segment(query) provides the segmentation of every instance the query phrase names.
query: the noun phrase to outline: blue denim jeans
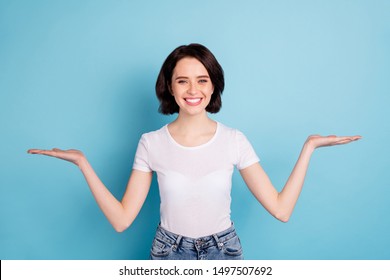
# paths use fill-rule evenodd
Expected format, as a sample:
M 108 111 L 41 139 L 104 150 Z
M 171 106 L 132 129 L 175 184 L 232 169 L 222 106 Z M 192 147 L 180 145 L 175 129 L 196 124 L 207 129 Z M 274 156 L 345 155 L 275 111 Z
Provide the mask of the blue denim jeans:
M 186 237 L 172 233 L 158 226 L 151 250 L 150 259 L 155 260 L 242 260 L 243 258 L 242 248 L 240 242 L 233 225 L 229 228 L 219 233 L 195 239 L 193 238 Z

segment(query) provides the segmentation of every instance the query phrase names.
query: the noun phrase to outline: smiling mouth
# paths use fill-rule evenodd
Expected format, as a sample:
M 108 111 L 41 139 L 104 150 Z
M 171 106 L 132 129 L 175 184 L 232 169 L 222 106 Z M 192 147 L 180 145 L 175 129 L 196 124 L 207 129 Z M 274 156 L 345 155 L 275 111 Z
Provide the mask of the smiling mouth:
M 194 106 L 198 105 L 202 102 L 202 98 L 184 98 L 184 99 L 188 105 Z

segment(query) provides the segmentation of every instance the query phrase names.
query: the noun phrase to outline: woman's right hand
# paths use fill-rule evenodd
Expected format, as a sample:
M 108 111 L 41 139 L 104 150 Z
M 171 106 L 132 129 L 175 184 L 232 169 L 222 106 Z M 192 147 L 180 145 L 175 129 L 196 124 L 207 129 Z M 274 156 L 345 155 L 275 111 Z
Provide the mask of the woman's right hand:
M 84 154 L 81 151 L 73 149 L 66 150 L 62 150 L 57 148 L 54 148 L 51 150 L 33 149 L 29 149 L 27 152 L 30 154 L 37 154 L 49 156 L 54 157 L 71 162 L 78 166 L 80 166 L 80 164 L 85 158 Z
M 130 177 L 126 191 L 121 201 L 120 201 L 112 194 L 98 177 L 82 152 L 74 149 L 64 150 L 55 148 L 51 150 L 35 149 L 31 149 L 27 151 L 30 154 L 37 154 L 49 156 L 57 158 L 71 162 L 78 166 L 83 174 L 94 197 L 98 205 L 117 232 L 121 232 L 130 226 L 138 214 L 147 196 L 152 181 L 153 173 L 151 172 L 145 172 L 137 170 L 133 170 Z

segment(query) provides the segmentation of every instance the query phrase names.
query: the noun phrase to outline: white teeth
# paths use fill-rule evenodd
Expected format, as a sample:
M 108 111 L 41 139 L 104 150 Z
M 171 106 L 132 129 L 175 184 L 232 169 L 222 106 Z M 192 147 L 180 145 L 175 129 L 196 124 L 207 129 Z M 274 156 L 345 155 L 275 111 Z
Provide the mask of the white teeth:
M 196 103 L 200 101 L 202 99 L 200 98 L 194 98 L 188 99 L 189 98 L 185 99 L 187 102 L 192 103 Z

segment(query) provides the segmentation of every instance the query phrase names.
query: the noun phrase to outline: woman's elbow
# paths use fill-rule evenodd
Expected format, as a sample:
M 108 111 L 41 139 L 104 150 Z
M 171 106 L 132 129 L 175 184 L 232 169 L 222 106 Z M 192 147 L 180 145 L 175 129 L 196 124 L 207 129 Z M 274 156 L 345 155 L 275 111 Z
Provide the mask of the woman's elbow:
M 275 214 L 274 217 L 278 220 L 284 223 L 287 223 L 289 220 L 291 215 L 290 214 L 282 213 L 278 213 L 280 214 Z
M 121 233 L 125 231 L 127 228 L 125 227 L 116 227 L 118 226 L 114 227 L 114 228 L 117 233 Z
M 114 228 L 116 232 L 121 233 L 125 231 L 126 229 L 130 227 L 131 223 L 123 223 L 121 224 L 113 225 L 113 229 Z
M 289 221 L 289 217 L 281 217 L 283 218 L 279 218 L 278 220 L 284 223 L 287 223 Z

